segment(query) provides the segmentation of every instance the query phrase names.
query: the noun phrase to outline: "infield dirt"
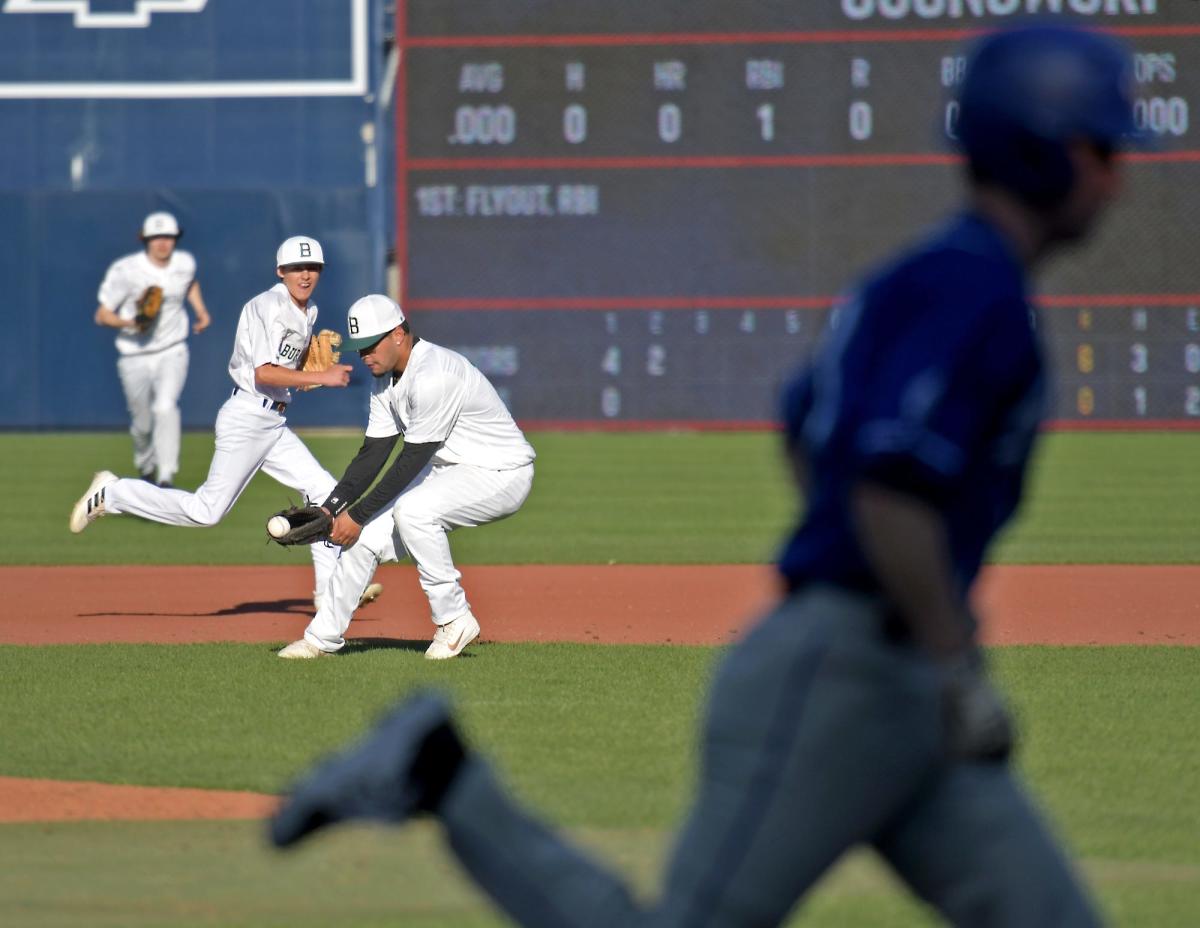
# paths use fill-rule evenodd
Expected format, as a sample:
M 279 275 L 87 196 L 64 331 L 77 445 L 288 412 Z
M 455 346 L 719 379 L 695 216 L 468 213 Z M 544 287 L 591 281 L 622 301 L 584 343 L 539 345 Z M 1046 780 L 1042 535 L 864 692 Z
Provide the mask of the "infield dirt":
M 215 566 L 0 567 L 7 602 L 0 612 L 0 643 L 25 645 L 118 642 L 188 643 L 221 641 L 286 642 L 299 637 L 312 615 L 309 567 Z M 772 569 L 762 565 L 614 566 L 478 566 L 463 568 L 463 581 L 487 639 L 498 641 L 565 641 L 586 643 L 721 644 L 733 641 L 778 595 Z M 1114 645 L 1119 644 L 1200 645 L 1200 566 L 995 566 L 985 569 L 978 586 L 978 610 L 984 618 L 983 639 L 986 644 Z M 385 587 L 384 597 L 356 614 L 347 637 L 422 639 L 432 634 L 427 605 L 412 566 L 388 565 L 376 574 Z
M 312 613 L 310 568 L 214 567 L 0 567 L 0 580 L 9 600 L 0 614 L 0 644 L 27 645 L 139 642 L 178 644 L 222 641 L 287 642 L 300 636 Z M 571 566 L 467 567 L 463 580 L 488 640 L 503 641 L 713 645 L 734 641 L 777 596 L 776 579 L 768 566 Z M 1153 644 L 1200 645 L 1200 566 L 996 566 L 986 569 L 978 586 L 978 610 L 984 618 L 984 643 L 992 645 L 1038 644 L 1083 645 Z M 258 794 L 0 778 L 0 822 L 99 819 L 257 818 L 270 814 L 276 799 Z M 347 637 L 423 639 L 432 635 L 427 606 L 413 567 L 392 565 L 378 571 L 385 596 L 358 613 Z

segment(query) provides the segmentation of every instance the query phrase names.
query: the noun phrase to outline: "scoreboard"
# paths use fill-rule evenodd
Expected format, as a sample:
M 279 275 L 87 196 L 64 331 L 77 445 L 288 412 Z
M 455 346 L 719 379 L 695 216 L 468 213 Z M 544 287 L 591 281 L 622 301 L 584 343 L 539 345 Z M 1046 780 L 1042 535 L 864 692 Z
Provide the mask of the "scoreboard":
M 498 0 L 406 0 L 397 8 L 397 253 L 402 299 L 420 333 L 466 354 L 490 377 L 520 420 L 538 424 L 759 426 L 775 420 L 779 385 L 809 356 L 841 294 L 876 263 L 941 220 L 959 199 L 962 167 L 952 148 L 965 49 L 977 34 L 1035 12 L 1123 35 L 1136 51 L 1136 119 L 1159 143 L 1126 159 L 1127 194 L 1084 250 L 1054 260 L 1039 274 L 1037 319 L 1056 384 L 1051 417 L 1058 427 L 1192 427 L 1200 423 L 1200 266 L 1190 226 L 1200 217 L 1200 152 L 1190 114 L 1200 81 L 1200 3 L 1165 0 L 588 0 L 515 3 Z

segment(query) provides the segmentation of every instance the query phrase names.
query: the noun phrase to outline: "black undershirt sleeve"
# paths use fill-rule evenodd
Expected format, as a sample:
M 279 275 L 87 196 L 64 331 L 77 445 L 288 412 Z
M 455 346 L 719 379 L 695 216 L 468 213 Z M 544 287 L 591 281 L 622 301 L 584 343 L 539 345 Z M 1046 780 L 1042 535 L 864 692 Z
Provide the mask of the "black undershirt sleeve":
M 440 446 L 442 442 L 414 443 L 406 442 L 391 467 L 370 493 L 349 510 L 350 515 L 359 525 L 363 525 L 403 491 L 426 465 Z
M 370 485 L 383 467 L 399 439 L 399 435 L 380 438 L 365 437 L 362 445 L 354 458 L 347 467 L 343 476 L 323 504 L 332 515 L 336 516 L 359 497 Z

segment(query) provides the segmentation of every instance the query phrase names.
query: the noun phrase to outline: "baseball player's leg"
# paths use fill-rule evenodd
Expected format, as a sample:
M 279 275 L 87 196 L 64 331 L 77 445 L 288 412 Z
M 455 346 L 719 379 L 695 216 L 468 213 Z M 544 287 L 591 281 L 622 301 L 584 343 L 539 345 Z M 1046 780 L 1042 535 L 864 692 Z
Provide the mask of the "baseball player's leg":
M 153 419 L 152 402 L 154 378 L 153 379 L 152 359 L 139 355 L 120 356 L 117 367 L 130 419 L 130 433 L 133 444 L 133 460 L 139 474 L 153 474 L 155 468 L 153 440 Z
M 285 426 L 278 441 L 271 450 L 263 464 L 263 471 L 282 484 L 301 493 L 306 501 L 323 503 L 338 482 L 316 459 L 301 439 Z M 338 558 L 338 548 L 323 541 L 310 546 L 314 569 L 314 600 L 318 602 L 322 599 Z
M 650 924 L 647 913 L 641 910 L 622 881 L 529 813 L 498 783 L 487 764 L 474 757 L 463 765 L 438 809 L 451 849 L 475 882 L 518 924 L 538 928 L 576 928 L 610 926 L 629 928 Z
M 915 654 L 889 644 L 882 636 L 882 615 L 867 599 L 831 590 L 816 590 L 785 601 L 730 654 L 715 679 L 708 702 L 697 801 L 678 839 L 665 880 L 660 922 L 684 925 L 704 911 L 713 925 L 775 924 L 842 854 L 893 818 L 909 801 L 939 762 L 940 715 L 935 675 Z
M 470 764 L 450 787 L 439 810 L 453 848 L 475 880 L 524 925 L 685 925 L 734 926 L 778 924 L 795 902 L 844 851 L 876 831 L 909 802 L 936 764 L 938 741 L 936 685 L 930 673 L 879 641 L 877 616 L 845 597 L 816 595 L 786 602 L 733 651 L 717 676 L 710 694 L 703 743 L 703 766 L 696 801 L 676 844 L 658 906 L 638 916 L 621 885 L 514 805 L 480 765 Z
M 316 459 L 301 439 L 289 428 L 285 426 L 278 440 L 265 459 L 262 468 L 264 472 L 282 484 L 301 493 L 307 501 L 322 503 L 338 482 Z
M 304 639 L 322 651 L 329 652 L 340 650 L 345 644 L 344 634 L 351 622 L 354 613 L 379 564 L 396 559 L 394 526 L 390 510 L 385 509 L 364 525 L 356 544 L 340 551 L 315 616 L 305 631 Z
M 393 509 L 395 524 L 403 546 L 416 565 L 421 585 L 429 600 L 434 624 L 443 625 L 469 612 L 470 608 L 460 582 L 461 576 L 453 562 L 446 532 L 455 528 L 481 525 L 506 517 L 519 509 L 531 489 L 533 465 L 506 471 L 494 471 L 462 465 L 444 465 L 432 468 L 399 497 Z
M 430 476 L 439 481 L 438 494 L 449 497 L 449 503 L 443 507 L 441 519 L 449 528 L 472 527 L 494 522 L 512 515 L 523 505 L 531 490 L 533 475 L 533 464 L 511 470 L 497 471 L 462 465 L 434 469 Z
M 876 841 L 877 848 L 918 894 L 941 911 L 952 924 L 996 928 L 1091 928 L 1102 924 L 1079 881 L 1005 764 L 957 764 L 933 781 L 913 809 Z
M 105 508 L 112 514 L 128 514 L 167 524 L 186 526 L 211 526 L 217 524 L 230 509 L 264 461 L 283 431 L 283 421 L 277 414 L 230 399 L 222 406 L 216 421 L 215 449 L 206 480 L 194 493 L 162 488 L 140 481 L 120 480 L 106 488 Z
M 189 352 L 186 342 L 160 352 L 156 362 L 157 369 L 152 407 L 153 421 L 153 447 L 157 478 L 160 483 L 172 483 L 178 470 L 181 438 L 181 416 L 178 403 L 186 380 L 189 363 Z

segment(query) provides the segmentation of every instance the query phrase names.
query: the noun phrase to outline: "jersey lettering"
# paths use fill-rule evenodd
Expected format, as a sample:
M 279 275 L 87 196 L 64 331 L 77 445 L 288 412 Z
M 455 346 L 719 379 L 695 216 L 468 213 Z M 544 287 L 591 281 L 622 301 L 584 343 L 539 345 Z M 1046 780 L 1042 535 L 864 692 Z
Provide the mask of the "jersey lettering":
M 295 361 L 302 355 L 302 349 L 298 347 L 288 344 L 285 337 L 281 341 L 277 350 L 277 356 L 289 361 Z

